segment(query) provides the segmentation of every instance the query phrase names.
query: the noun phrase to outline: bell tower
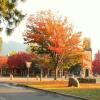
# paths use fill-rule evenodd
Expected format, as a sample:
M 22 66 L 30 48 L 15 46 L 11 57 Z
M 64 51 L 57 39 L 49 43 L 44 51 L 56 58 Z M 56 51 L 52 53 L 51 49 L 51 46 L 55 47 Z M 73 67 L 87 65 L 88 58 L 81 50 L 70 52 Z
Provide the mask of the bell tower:
M 83 54 L 82 57 L 83 55 L 82 60 L 83 65 L 82 63 L 83 71 L 83 75 L 84 77 L 88 77 L 91 76 L 91 71 L 92 73 L 91 69 L 92 65 L 92 55 L 91 42 L 90 38 L 84 38 L 83 41 Z

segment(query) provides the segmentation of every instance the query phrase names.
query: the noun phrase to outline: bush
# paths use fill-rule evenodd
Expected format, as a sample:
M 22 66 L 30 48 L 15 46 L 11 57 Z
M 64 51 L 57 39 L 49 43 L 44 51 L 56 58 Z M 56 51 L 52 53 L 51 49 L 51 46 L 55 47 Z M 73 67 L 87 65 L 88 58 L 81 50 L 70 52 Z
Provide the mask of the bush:
M 80 84 L 81 83 L 96 83 L 96 79 L 94 78 L 77 78 Z

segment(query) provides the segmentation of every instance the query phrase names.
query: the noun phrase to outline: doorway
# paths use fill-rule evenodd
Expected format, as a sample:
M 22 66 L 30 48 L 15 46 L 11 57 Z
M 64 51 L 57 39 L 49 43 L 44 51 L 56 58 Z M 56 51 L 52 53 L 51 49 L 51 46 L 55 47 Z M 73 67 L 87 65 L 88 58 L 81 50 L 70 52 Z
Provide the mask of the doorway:
M 89 75 L 89 69 L 86 69 L 85 72 L 85 77 L 88 77 Z

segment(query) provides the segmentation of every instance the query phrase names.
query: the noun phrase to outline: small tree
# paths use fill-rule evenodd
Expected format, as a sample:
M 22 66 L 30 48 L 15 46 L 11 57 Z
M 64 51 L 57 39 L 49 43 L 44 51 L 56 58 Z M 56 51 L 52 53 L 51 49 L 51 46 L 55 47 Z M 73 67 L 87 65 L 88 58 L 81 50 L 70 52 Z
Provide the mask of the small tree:
M 17 68 L 21 70 L 22 69 L 26 69 L 26 61 L 31 61 L 32 59 L 32 58 L 36 55 L 25 52 L 19 52 L 17 53 L 12 55 L 8 57 L 8 65 L 10 69 L 16 69 Z
M 7 62 L 8 58 L 6 56 L 0 55 L 0 64 L 1 74 L 2 76 L 2 70 L 5 65 L 7 65 Z

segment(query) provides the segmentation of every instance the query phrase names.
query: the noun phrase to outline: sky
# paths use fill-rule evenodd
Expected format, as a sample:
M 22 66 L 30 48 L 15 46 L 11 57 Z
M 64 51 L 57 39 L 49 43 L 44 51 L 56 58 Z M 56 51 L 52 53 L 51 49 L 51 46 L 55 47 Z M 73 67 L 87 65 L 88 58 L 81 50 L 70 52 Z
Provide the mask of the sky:
M 25 29 L 26 21 L 29 15 L 32 14 L 33 14 L 39 10 L 46 10 L 51 9 L 53 11 L 58 13 L 63 16 L 67 16 L 70 22 L 74 27 L 75 30 L 83 33 L 83 37 L 87 37 L 91 38 L 91 45 L 93 53 L 93 57 L 94 55 L 100 47 L 99 43 L 100 43 L 99 35 L 100 31 L 100 10 L 99 12 L 100 6 L 100 0 L 26 0 L 26 2 L 24 3 L 20 3 L 18 6 L 19 9 L 23 11 L 23 12 L 27 14 L 26 18 L 22 21 L 22 22 L 16 29 L 13 34 L 9 37 L 8 38 L 5 34 L 1 34 L 3 38 L 3 40 L 7 42 L 10 41 L 14 41 L 22 43 L 24 42 L 22 35 Z

